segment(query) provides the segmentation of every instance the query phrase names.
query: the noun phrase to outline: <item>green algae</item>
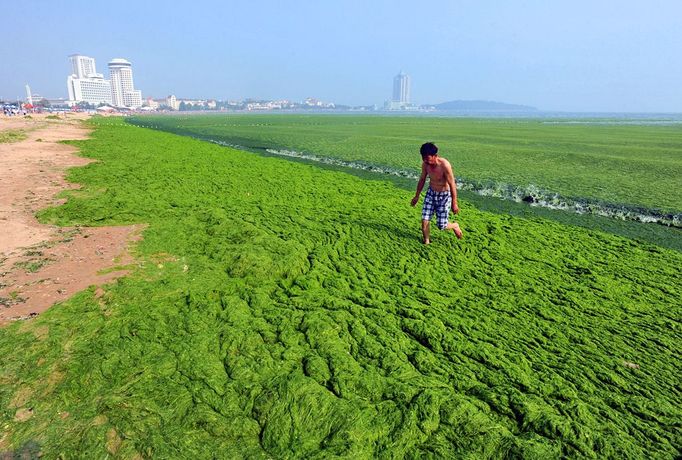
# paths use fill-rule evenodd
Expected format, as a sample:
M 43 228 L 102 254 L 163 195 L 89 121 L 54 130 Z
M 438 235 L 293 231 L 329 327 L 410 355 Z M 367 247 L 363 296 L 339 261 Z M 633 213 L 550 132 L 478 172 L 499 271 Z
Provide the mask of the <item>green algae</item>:
M 0 132 L 0 143 L 12 143 L 21 141 L 26 139 L 27 137 L 26 133 L 21 130 L 5 130 Z
M 32 321 L 0 330 L 0 423 L 14 449 L 35 441 L 47 457 L 240 458 L 558 458 L 562 457 L 673 458 L 682 450 L 680 376 L 681 253 L 541 220 L 518 219 L 479 211 L 465 201 L 460 204 L 465 240 L 435 230 L 431 247 L 419 244 L 419 211 L 409 207 L 410 193 L 388 184 L 224 148 L 181 137 L 132 127 L 114 119 L 94 120 L 93 139 L 77 143 L 84 155 L 100 161 L 70 171 L 69 178 L 93 193 L 73 193 L 65 205 L 41 213 L 42 220 L 62 224 L 99 225 L 149 223 L 136 250 L 141 268 L 107 287 L 100 298 L 90 288 Z M 14 419 L 17 409 L 31 407 L 33 416 L 22 423 Z
M 419 161 L 418 146 L 426 140 L 436 141 L 444 156 L 451 159 L 457 176 L 462 176 L 469 182 L 502 192 L 508 188 L 520 188 L 529 192 L 539 187 L 550 195 L 556 193 L 567 199 L 587 199 L 591 202 L 608 204 L 612 206 L 625 205 L 675 213 L 682 211 L 682 145 L 682 125 L 623 125 L 603 123 L 584 124 L 559 123 L 541 119 L 473 119 L 469 118 L 352 116 L 346 115 L 207 115 L 203 116 L 146 116 L 132 119 L 133 123 L 177 133 L 255 148 L 287 149 L 364 164 L 418 171 Z

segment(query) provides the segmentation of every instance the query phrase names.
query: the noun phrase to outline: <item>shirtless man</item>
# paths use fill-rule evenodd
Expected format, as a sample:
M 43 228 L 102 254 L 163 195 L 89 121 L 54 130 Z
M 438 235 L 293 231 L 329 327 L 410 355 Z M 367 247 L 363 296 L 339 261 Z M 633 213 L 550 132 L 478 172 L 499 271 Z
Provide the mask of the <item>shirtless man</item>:
M 454 214 L 458 213 L 456 184 L 450 163 L 446 159 L 438 157 L 438 147 L 433 143 L 429 142 L 422 145 L 420 151 L 422 158 L 422 169 L 415 196 L 411 201 L 411 206 L 415 206 L 418 202 L 427 177 L 429 177 L 429 188 L 425 196 L 422 213 L 422 224 L 423 242 L 428 245 L 430 241 L 430 233 L 429 224 L 435 212 L 438 228 L 442 230 L 453 230 L 458 239 L 462 239 L 462 232 L 457 222 L 449 223 L 448 219 L 450 208 Z

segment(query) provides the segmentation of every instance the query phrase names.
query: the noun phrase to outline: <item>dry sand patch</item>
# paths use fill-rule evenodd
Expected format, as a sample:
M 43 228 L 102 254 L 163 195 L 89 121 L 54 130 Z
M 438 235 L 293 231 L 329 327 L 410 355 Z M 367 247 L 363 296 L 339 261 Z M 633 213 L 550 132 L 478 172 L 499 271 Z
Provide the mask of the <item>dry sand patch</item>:
M 0 130 L 24 130 L 28 138 L 19 142 L 0 144 L 0 260 L 0 324 L 37 315 L 57 302 L 62 301 L 91 285 L 101 285 L 127 273 L 124 269 L 115 270 L 111 267 L 124 267 L 133 261 L 128 252 L 129 244 L 139 239 L 142 226 L 79 228 L 59 227 L 38 223 L 34 213 L 43 208 L 57 205 L 63 202 L 54 196 L 62 190 L 79 188 L 79 185 L 66 182 L 64 175 L 66 168 L 88 164 L 91 160 L 76 156 L 77 149 L 57 142 L 66 139 L 86 139 L 89 133 L 80 122 L 88 115 L 71 114 L 60 116 L 59 120 L 49 119 L 44 115 L 34 115 L 31 119 L 15 117 L 0 118 Z

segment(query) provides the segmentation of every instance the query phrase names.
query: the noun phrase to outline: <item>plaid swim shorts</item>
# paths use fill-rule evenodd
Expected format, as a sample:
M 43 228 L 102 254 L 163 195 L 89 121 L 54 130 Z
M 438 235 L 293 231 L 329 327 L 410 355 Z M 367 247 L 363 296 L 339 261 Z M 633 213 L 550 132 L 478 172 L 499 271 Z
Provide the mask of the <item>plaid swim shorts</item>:
M 424 199 L 422 213 L 422 220 L 431 220 L 435 211 L 437 219 L 437 227 L 442 230 L 445 229 L 448 224 L 448 219 L 452 201 L 451 191 L 449 190 L 439 192 L 432 190 L 429 186 L 429 188 Z

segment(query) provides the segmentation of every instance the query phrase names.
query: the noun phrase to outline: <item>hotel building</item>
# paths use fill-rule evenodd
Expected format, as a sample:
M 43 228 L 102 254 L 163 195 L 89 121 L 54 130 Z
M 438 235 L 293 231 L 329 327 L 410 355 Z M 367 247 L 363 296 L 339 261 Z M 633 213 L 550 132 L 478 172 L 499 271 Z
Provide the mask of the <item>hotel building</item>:
M 96 72 L 95 61 L 93 58 L 76 54 L 69 56 L 72 74 L 67 77 L 67 88 L 70 103 L 75 104 L 81 102 L 85 102 L 96 105 L 103 103 L 112 104 L 111 86 L 109 80 L 104 79 L 103 75 Z
M 95 62 L 94 58 L 89 57 L 77 54 L 69 56 L 69 59 L 71 64 L 72 70 L 71 74 L 80 79 L 89 77 L 92 75 L 96 75 L 96 71 Z
M 118 107 L 139 108 L 142 104 L 142 98 L 141 91 L 134 89 L 132 70 L 131 63 L 124 59 L 116 58 L 108 63 L 111 81 L 111 88 L 113 104 Z

